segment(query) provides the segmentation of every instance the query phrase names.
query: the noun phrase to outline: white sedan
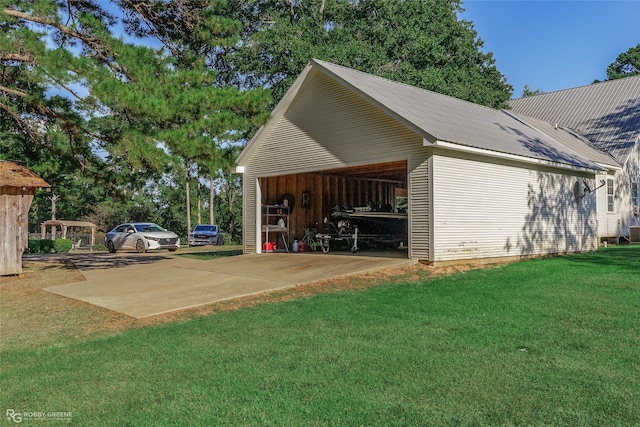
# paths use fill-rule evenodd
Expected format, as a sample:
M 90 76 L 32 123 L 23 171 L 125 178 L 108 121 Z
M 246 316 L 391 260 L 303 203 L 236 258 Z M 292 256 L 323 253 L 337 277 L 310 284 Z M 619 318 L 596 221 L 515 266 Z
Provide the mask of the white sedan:
M 105 244 L 110 253 L 114 253 L 118 250 L 134 250 L 140 253 L 144 253 L 148 250 L 167 249 L 170 251 L 176 251 L 180 246 L 180 240 L 176 234 L 163 228 L 156 224 L 150 223 L 127 223 L 119 225 L 105 235 Z

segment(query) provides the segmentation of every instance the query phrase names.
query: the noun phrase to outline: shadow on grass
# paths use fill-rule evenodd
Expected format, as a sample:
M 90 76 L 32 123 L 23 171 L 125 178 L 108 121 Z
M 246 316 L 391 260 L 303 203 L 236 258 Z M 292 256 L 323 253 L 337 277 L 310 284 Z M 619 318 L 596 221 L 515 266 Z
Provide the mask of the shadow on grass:
M 571 262 L 586 265 L 584 266 L 595 265 L 619 267 L 622 270 L 640 275 L 640 245 L 625 245 L 606 248 L 601 248 L 594 252 L 589 252 L 580 254 L 576 254 L 566 258 Z
M 235 249 L 233 250 L 219 250 L 203 252 L 197 252 L 185 253 L 177 254 L 177 256 L 195 259 L 203 260 L 214 259 L 233 256 L 242 255 L 242 249 Z

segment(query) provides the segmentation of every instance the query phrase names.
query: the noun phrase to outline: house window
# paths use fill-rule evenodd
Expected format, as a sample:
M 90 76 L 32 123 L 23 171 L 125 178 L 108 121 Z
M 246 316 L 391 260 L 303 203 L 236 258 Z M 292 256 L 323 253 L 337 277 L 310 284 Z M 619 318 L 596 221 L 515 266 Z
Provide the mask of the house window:
M 632 207 L 637 209 L 640 205 L 640 183 L 636 182 L 632 182 L 631 187 Z
M 614 182 L 612 178 L 608 178 L 607 181 L 607 208 L 608 212 L 614 212 Z

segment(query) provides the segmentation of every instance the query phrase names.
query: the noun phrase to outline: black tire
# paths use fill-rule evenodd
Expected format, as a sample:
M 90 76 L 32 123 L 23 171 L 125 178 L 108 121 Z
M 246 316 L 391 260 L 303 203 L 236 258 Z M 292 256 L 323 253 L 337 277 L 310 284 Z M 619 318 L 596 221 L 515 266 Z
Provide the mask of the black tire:
M 108 241 L 107 244 L 107 248 L 109 253 L 116 253 L 116 250 L 114 245 L 112 241 Z
M 142 253 L 146 252 L 146 246 L 143 240 L 142 239 L 138 239 L 135 246 L 136 250 L 138 253 Z
M 177 248 L 169 248 L 168 251 L 173 252 L 177 251 Z

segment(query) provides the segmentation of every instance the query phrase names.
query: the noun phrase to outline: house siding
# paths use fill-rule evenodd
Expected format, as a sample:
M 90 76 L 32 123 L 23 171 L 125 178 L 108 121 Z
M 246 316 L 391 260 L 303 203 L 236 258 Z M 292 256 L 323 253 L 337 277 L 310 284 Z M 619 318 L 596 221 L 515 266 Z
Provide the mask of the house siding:
M 407 161 L 409 188 L 418 189 L 427 178 L 428 168 L 424 167 L 429 155 L 422 145 L 422 138 L 377 108 L 358 97 L 333 80 L 316 72 L 300 91 L 287 110 L 246 161 L 244 181 L 244 202 L 245 221 L 243 229 L 245 253 L 257 252 L 260 239 L 258 234 L 260 191 L 257 178 L 311 172 L 353 166 L 403 160 Z M 429 227 L 429 217 L 424 193 L 412 193 L 409 197 L 410 223 L 410 253 L 420 254 L 420 257 L 428 257 L 428 248 L 423 247 Z M 418 215 L 413 215 L 414 196 L 416 205 L 423 211 Z M 414 236 L 417 247 L 413 246 Z
M 441 152 L 433 154 L 433 178 L 435 185 L 433 191 L 433 261 L 445 261 L 476 258 L 522 256 L 590 250 L 597 248 L 597 221 L 594 197 L 585 197 L 578 204 L 574 194 L 574 187 L 577 180 L 587 179 L 593 186 L 594 180 L 579 174 L 563 174 L 547 169 L 538 170 L 519 167 L 515 164 L 503 163 L 460 155 Z
M 598 219 L 598 238 L 617 238 L 621 236 L 625 237 L 629 236 L 629 226 L 636 226 L 640 225 L 640 216 L 634 216 L 633 211 L 631 189 L 632 182 L 640 182 L 640 144 L 636 143 L 622 169 L 611 175 L 602 174 L 597 176 L 596 180 L 599 186 L 601 180 L 605 180 L 613 178 L 614 188 L 614 211 L 609 213 L 608 206 L 608 197 L 606 185 L 596 190 Z

